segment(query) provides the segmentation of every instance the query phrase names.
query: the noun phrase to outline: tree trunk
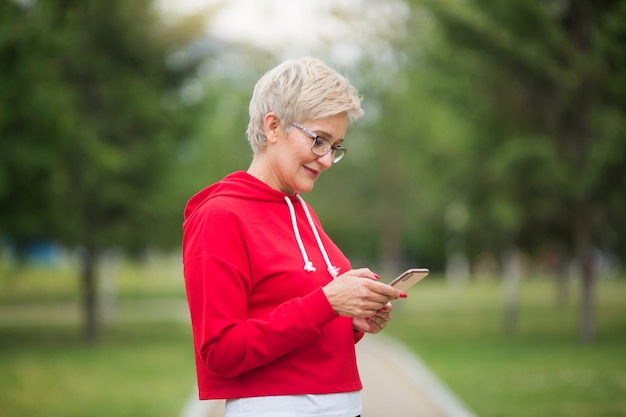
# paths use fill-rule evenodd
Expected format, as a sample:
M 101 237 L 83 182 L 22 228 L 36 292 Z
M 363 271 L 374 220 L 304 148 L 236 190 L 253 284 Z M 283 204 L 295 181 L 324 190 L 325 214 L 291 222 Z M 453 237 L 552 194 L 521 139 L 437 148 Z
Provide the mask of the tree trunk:
M 593 257 L 591 241 L 591 227 L 589 214 L 585 204 L 580 204 L 577 211 L 575 229 L 575 241 L 578 258 L 580 263 L 582 287 L 581 296 L 581 310 L 580 335 L 583 342 L 588 344 L 594 342 L 596 337 L 596 328 L 594 298 L 595 292 L 595 272 L 593 266 Z
M 557 256 L 555 267 L 555 300 L 557 308 L 566 308 L 570 303 L 570 269 L 569 260 L 565 253 L 566 252 L 559 251 L 556 256 Z
M 99 336 L 99 323 L 97 299 L 96 271 L 97 263 L 97 257 L 96 252 L 93 248 L 85 247 L 80 251 L 82 291 L 83 311 L 83 336 L 85 341 L 91 345 L 97 343 Z
M 518 249 L 512 248 L 507 251 L 503 256 L 504 274 L 504 293 L 503 332 L 506 334 L 512 334 L 517 330 L 518 318 L 519 291 L 521 275 L 521 257 Z
M 385 273 L 390 273 L 396 271 L 401 263 L 402 237 L 398 223 L 401 218 L 391 204 L 389 209 L 384 211 L 381 216 L 381 221 L 380 256 L 381 270 Z
M 381 174 L 382 179 L 381 186 L 381 200 L 382 204 L 379 214 L 380 236 L 380 259 L 382 271 L 386 273 L 397 271 L 402 259 L 402 224 L 403 220 L 401 210 L 403 206 L 403 196 L 404 196 L 402 184 L 404 183 L 398 168 L 398 155 L 397 148 L 393 140 L 384 141 L 380 141 L 379 156 L 380 156 Z
M 446 227 L 446 281 L 451 287 L 460 288 L 467 284 L 470 278 L 471 270 L 470 263 L 466 254 L 467 250 L 466 237 L 466 230 L 469 216 L 467 206 L 463 203 L 458 201 L 449 203 L 445 209 L 444 219 L 444 223 Z

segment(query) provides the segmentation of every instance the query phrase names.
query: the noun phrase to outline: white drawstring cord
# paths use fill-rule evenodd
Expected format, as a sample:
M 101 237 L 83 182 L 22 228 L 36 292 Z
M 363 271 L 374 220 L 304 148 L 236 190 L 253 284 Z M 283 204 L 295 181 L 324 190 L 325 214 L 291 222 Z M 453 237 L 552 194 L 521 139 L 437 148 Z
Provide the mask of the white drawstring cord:
M 302 206 L 321 253 L 326 264 L 328 273 L 335 279 L 339 274 L 340 269 L 332 264 L 325 249 L 306 203 L 298 193 L 296 196 L 300 202 Z M 285 196 L 284 198 L 287 203 L 290 213 L 294 234 L 304 262 L 304 270 L 308 272 L 313 272 L 317 270 L 309 259 L 305 248 L 301 238 L 297 224 L 297 220 L 294 207 L 289 197 Z
M 303 207 L 310 226 L 313 232 L 317 242 L 319 248 L 322 254 L 324 259 L 329 273 L 333 278 L 337 278 L 339 271 L 339 267 L 333 266 L 328 256 L 324 246 L 319 235 L 309 211 L 306 203 L 301 196 L 297 193 L 297 197 Z
M 290 212 L 293 230 L 294 230 L 294 234 L 301 252 L 302 257 L 304 261 L 304 270 L 308 272 L 312 272 L 316 271 L 316 269 L 308 258 L 308 256 L 304 247 L 299 231 L 297 224 L 295 212 L 293 205 L 290 200 L 288 196 L 283 197 L 287 203 Z

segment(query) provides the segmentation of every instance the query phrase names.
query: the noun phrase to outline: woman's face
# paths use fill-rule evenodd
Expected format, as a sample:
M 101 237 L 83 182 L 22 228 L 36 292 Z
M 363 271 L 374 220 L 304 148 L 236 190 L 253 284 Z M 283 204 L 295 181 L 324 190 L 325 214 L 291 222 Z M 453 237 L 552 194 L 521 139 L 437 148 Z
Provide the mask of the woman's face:
M 318 156 L 312 152 L 313 139 L 299 128 L 291 127 L 288 134 L 285 134 L 285 126 L 281 125 L 276 134 L 276 140 L 270 148 L 271 172 L 269 185 L 287 194 L 291 194 L 296 191 L 303 192 L 310 192 L 313 188 L 315 181 L 321 173 L 333 165 L 333 156 L 332 151 L 323 156 Z M 327 140 L 334 145 L 338 145 L 343 141 L 348 125 L 348 119 L 345 112 L 337 115 L 310 121 L 298 121 L 299 124 Z

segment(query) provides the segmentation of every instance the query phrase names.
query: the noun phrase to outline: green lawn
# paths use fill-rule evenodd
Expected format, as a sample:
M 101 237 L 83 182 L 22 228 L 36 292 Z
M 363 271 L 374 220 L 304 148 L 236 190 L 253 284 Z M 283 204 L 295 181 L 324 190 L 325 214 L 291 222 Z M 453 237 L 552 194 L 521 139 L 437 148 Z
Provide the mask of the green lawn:
M 445 383 L 480 417 L 550 416 L 626 416 L 626 281 L 604 281 L 599 284 L 597 297 L 598 341 L 592 345 L 583 345 L 578 338 L 578 295 L 574 293 L 569 306 L 556 308 L 552 284 L 545 281 L 522 281 L 519 303 L 518 330 L 506 336 L 502 330 L 502 286 L 495 282 L 474 283 L 463 289 L 450 289 L 440 280 L 426 280 L 410 291 L 409 297 L 404 304 L 397 303 L 393 321 L 386 331 L 412 348 Z
M 32 417 L 36 416 L 57 417 L 104 417 L 179 416 L 186 400 L 191 394 L 195 383 L 190 334 L 187 328 L 180 324 L 166 324 L 145 323 L 132 325 L 124 324 L 107 330 L 101 343 L 95 347 L 87 347 L 78 339 L 76 328 L 59 326 L 52 327 L 0 328 L 0 375 L 0 417 Z
M 95 346 L 88 346 L 81 340 L 80 315 L 77 299 L 79 285 L 73 269 L 64 267 L 52 269 L 32 268 L 22 271 L 9 271 L 0 276 L 0 417 L 112 417 L 177 417 L 195 387 L 195 372 L 190 328 L 188 324 L 182 279 L 173 265 L 169 262 L 165 265 L 150 263 L 139 265 L 121 264 L 114 285 L 118 292 L 114 320 L 104 327 L 101 341 Z
M 36 269 L 0 276 L 0 417 L 149 416 L 177 417 L 195 384 L 190 330 L 186 321 L 182 280 L 176 267 L 150 264 L 140 266 L 122 265 L 115 283 L 118 293 L 115 320 L 105 327 L 102 342 L 89 348 L 80 339 L 80 314 L 75 302 L 78 285 L 71 269 L 49 270 Z M 452 391 L 479 417 L 554 416 L 585 417 L 626 416 L 626 280 L 600 281 L 597 295 L 598 341 L 592 345 L 581 345 L 578 336 L 578 294 L 573 290 L 569 307 L 555 307 L 553 289 L 549 281 L 527 280 L 521 283 L 519 326 L 515 333 L 506 336 L 501 330 L 502 286 L 496 281 L 473 282 L 464 289 L 449 289 L 443 280 L 433 276 L 409 291 L 409 298 L 395 302 L 394 319 L 384 333 L 398 339 L 414 350 Z

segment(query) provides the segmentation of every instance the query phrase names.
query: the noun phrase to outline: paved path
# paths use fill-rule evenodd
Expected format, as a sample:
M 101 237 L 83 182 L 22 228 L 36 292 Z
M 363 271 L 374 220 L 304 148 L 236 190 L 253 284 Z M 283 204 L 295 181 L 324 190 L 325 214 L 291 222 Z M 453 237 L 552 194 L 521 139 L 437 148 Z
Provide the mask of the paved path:
M 364 387 L 362 392 L 363 410 L 363 417 L 476 417 L 473 413 L 467 409 L 423 363 L 401 343 L 380 334 L 366 336 L 357 346 L 357 358 Z M 180 417 L 223 417 L 223 401 L 198 401 L 195 391 L 188 401 Z

